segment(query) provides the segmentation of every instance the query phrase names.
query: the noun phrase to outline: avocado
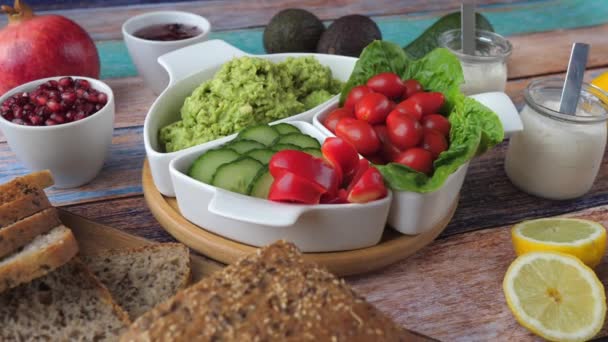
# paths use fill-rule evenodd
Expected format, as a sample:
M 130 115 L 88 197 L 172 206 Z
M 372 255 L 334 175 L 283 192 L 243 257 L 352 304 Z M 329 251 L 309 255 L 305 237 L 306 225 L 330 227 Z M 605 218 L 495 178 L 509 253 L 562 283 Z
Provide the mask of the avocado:
M 442 17 L 436 22 L 422 33 L 419 37 L 405 47 L 403 48 L 407 54 L 416 59 L 420 58 L 439 46 L 438 41 L 439 36 L 444 32 L 453 29 L 457 29 L 461 28 L 461 12 L 453 12 Z M 494 30 L 490 22 L 481 13 L 476 13 L 476 28 L 479 29 L 494 32 Z
M 321 53 L 342 55 L 358 57 L 364 48 L 373 41 L 382 39 L 381 31 L 375 22 L 367 16 L 359 15 L 348 15 L 340 18 L 333 22 L 322 35 L 317 46 L 317 52 Z
M 269 53 L 304 52 L 314 52 L 321 35 L 324 31 L 325 27 L 319 18 L 307 11 L 302 9 L 285 9 L 276 14 L 271 20 L 264 30 L 263 39 L 265 50 Z

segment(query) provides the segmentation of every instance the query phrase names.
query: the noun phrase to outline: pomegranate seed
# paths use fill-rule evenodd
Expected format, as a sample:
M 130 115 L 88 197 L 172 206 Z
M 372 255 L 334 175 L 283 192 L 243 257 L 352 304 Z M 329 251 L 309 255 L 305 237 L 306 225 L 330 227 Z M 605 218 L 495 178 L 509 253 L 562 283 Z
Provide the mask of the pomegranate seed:
M 77 89 L 75 90 L 77 91 L 75 91 L 78 98 L 83 98 L 83 96 L 86 92 L 86 90 L 79 88 Z
M 23 109 L 20 107 L 15 108 L 12 112 L 13 114 L 16 118 L 21 118 L 23 113 Z
M 97 97 L 97 102 L 100 104 L 105 105 L 107 103 L 108 99 L 107 94 L 100 92 Z
M 61 110 L 61 106 L 60 103 L 55 100 L 49 100 L 46 104 L 47 107 L 50 111 L 55 113 Z
M 95 106 L 95 112 L 98 112 L 100 110 L 104 107 L 104 105 L 98 104 L 96 105 Z
M 3 118 L 9 121 L 13 121 L 14 117 L 14 116 L 11 112 L 7 112 L 7 113 L 2 114 L 2 117 L 5 117 Z
M 74 121 L 82 120 L 82 119 L 86 118 L 86 114 L 84 112 L 80 111 L 74 116 Z
M 96 103 L 98 101 L 97 94 L 90 92 L 86 92 L 83 94 L 83 98 L 87 100 L 92 103 Z
M 35 99 L 37 104 L 42 106 L 45 105 L 46 105 L 47 101 L 48 100 L 46 96 L 42 95 L 37 95 Z
M 73 111 L 68 111 L 67 113 L 66 111 L 65 118 L 68 123 L 69 122 L 74 120 L 75 114 Z
M 22 119 L 18 118 L 16 118 L 12 120 L 13 123 L 21 125 L 25 125 L 25 123 Z
M 23 109 L 27 111 L 30 111 L 34 109 L 34 108 L 31 104 L 27 104 L 23 106 Z
M 57 91 L 49 91 L 48 94 L 48 98 L 50 99 L 59 100 L 61 97 L 60 93 Z
M 90 88 L 90 84 L 87 80 L 81 79 L 76 79 L 76 86 L 79 88 L 85 89 L 89 89 Z
M 65 119 L 61 114 L 57 114 L 55 113 L 50 115 L 50 120 L 52 120 L 59 124 L 65 123 L 66 120 Z
M 57 125 L 57 122 L 51 119 L 47 119 L 45 122 L 46 127 L 47 126 L 50 126 Z
M 41 125 L 43 121 L 43 120 L 40 116 L 34 115 L 30 115 L 29 120 L 32 124 L 33 125 Z
M 63 87 L 71 87 L 73 84 L 73 79 L 70 77 L 63 77 L 65 78 L 61 78 L 58 82 L 59 85 Z
M 45 85 L 50 89 L 55 89 L 57 88 L 59 84 L 58 81 L 52 80 L 50 80 L 45 83 Z
M 76 101 L 77 97 L 76 93 L 72 91 L 67 91 L 61 94 L 61 99 L 67 103 L 71 103 L 70 104 Z

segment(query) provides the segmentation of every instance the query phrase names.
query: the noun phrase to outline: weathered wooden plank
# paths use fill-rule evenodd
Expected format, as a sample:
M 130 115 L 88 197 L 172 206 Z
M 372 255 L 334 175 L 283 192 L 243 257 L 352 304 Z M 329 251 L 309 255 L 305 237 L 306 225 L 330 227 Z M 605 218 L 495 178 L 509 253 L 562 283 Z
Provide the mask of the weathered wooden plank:
M 463 234 L 436 241 L 412 257 L 378 272 L 346 279 L 354 288 L 379 308 L 405 327 L 414 328 L 421 333 L 443 341 L 540 341 L 516 322 L 505 302 L 501 284 L 509 264 L 514 260 L 515 256 L 511 246 L 509 225 L 498 228 Z M 573 216 L 598 221 L 608 225 L 608 206 L 577 212 Z M 608 283 L 608 261 L 605 257 L 603 261 L 595 270 L 605 287 Z M 606 325 L 599 336 L 606 336 Z

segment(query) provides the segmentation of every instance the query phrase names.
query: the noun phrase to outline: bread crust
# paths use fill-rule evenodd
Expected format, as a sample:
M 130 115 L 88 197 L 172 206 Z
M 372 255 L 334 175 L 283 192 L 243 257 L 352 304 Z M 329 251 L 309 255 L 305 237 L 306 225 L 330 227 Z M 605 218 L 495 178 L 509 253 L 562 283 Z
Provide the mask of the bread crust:
M 52 186 L 54 182 L 52 175 L 49 170 L 44 170 L 31 173 L 14 179 L 4 184 L 0 184 L 0 205 L 7 203 L 19 197 L 23 193 L 29 189 L 35 188 L 42 189 Z
M 30 242 L 39 235 L 48 232 L 53 228 L 61 224 L 56 209 L 51 207 L 8 226 L 0 229 L 0 258 L 8 255 L 16 251 Z
M 26 188 L 28 189 L 19 197 L 9 202 L 0 205 L 0 229 L 1 229 L 18 221 L 50 207 L 51 205 L 43 190 L 36 188 Z

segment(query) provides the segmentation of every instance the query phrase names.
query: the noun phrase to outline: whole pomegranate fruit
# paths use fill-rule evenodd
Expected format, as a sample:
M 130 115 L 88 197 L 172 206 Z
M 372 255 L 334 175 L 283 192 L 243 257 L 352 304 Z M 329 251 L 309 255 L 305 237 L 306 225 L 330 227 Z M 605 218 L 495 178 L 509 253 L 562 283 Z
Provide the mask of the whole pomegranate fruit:
M 52 15 L 36 16 L 30 7 L 19 0 L 15 0 L 14 7 L 3 5 L 0 10 L 8 15 L 8 25 L 0 31 L 0 95 L 19 85 L 38 79 L 55 76 L 84 76 L 94 78 L 99 78 L 100 68 L 99 56 L 93 41 L 84 29 L 72 21 L 62 16 Z

